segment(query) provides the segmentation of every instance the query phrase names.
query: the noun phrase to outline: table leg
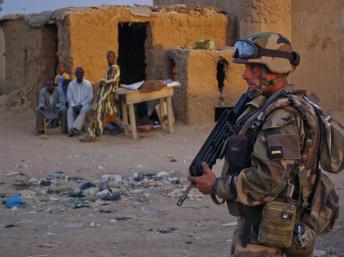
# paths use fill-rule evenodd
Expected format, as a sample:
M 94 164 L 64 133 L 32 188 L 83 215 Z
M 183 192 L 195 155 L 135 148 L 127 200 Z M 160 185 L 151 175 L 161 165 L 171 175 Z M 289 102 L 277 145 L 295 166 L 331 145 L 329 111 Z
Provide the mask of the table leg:
M 167 98 L 167 104 L 168 120 L 168 124 L 169 132 L 172 133 L 174 132 L 174 120 L 173 113 L 172 102 L 172 98 L 173 97 L 169 96 Z
M 122 99 L 122 104 L 121 102 L 122 108 L 122 114 L 123 122 L 128 125 L 128 109 L 125 99 Z M 129 129 L 126 127 L 124 127 L 124 134 L 127 136 L 129 133 Z
M 129 112 L 130 124 L 132 131 L 132 135 L 133 139 L 137 139 L 138 137 L 136 127 L 135 112 L 134 108 L 134 104 L 129 104 Z
M 161 128 L 165 130 L 166 128 L 166 116 L 165 109 L 164 98 L 160 98 L 160 107 L 159 105 L 160 109 L 159 107 L 160 111 L 160 122 Z

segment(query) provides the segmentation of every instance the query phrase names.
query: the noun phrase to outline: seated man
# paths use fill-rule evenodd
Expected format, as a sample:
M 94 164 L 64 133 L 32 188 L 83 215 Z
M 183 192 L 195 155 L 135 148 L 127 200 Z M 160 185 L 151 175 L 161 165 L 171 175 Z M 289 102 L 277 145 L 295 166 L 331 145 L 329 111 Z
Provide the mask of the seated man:
M 64 132 L 66 131 L 66 126 L 65 122 L 66 118 L 65 98 L 63 93 L 61 89 L 55 86 L 53 80 L 48 80 L 45 87 L 42 88 L 40 92 L 38 106 L 36 110 L 36 130 L 38 135 L 44 133 L 44 118 L 51 120 L 55 120 L 59 119 L 60 121 L 61 130 Z M 57 124 L 52 124 L 55 125 Z
M 69 136 L 71 137 L 75 135 L 79 135 L 85 120 L 85 118 L 90 109 L 93 95 L 93 91 L 92 84 L 87 80 L 83 79 L 84 73 L 83 69 L 80 67 L 78 67 L 75 72 L 76 79 L 70 82 L 67 93 L 68 106 L 67 119 L 68 128 Z

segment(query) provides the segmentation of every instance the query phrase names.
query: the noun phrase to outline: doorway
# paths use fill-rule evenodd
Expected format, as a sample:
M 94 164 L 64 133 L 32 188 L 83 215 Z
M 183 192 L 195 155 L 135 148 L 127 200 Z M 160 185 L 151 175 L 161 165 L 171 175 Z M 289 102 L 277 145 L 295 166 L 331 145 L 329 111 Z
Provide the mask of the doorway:
M 120 82 L 122 84 L 130 84 L 141 81 L 146 79 L 145 48 L 145 43 L 147 36 L 147 23 L 135 23 L 130 22 L 126 23 L 119 23 L 118 28 L 118 39 L 119 43 L 118 56 L 118 63 L 121 69 Z
M 120 75 L 120 84 L 130 84 L 144 80 L 146 80 L 145 46 L 145 42 L 147 37 L 147 23 L 131 22 L 124 23 L 118 23 L 118 41 L 119 45 L 118 54 L 118 64 L 120 67 L 121 74 Z M 138 124 L 147 122 L 146 118 L 148 114 L 147 103 L 140 103 L 135 106 Z

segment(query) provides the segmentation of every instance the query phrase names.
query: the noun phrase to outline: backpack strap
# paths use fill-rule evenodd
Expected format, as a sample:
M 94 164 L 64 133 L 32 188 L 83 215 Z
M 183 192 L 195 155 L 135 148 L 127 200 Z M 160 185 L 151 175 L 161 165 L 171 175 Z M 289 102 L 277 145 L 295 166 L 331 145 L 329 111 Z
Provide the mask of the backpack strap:
M 290 106 L 294 107 L 303 120 L 306 136 L 306 138 L 314 138 L 313 143 L 311 146 L 311 151 L 304 162 L 305 168 L 296 174 L 298 182 L 296 186 L 301 195 L 300 198 L 303 207 L 307 207 L 309 198 L 313 190 L 309 185 L 310 170 L 316 167 L 319 158 L 318 157 L 319 148 L 321 140 L 320 139 L 321 133 L 317 116 L 310 113 L 310 110 L 305 107 L 314 108 L 307 100 L 306 92 L 303 90 L 291 90 L 285 89 L 278 94 L 270 97 L 261 109 L 255 116 L 247 129 L 251 129 L 256 133 L 260 130 L 267 116 L 276 109 Z M 308 130 L 309 127 L 313 127 L 315 131 L 309 132 Z M 300 94 L 304 96 L 299 97 L 295 94 Z M 310 133 L 314 133 L 313 137 Z M 291 181 L 294 185 L 296 183 Z

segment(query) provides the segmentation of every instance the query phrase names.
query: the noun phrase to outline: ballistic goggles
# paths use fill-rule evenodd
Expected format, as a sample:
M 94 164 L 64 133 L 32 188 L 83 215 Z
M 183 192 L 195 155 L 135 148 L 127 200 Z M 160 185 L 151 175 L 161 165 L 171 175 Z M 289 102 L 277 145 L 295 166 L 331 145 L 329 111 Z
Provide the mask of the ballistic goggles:
M 288 52 L 277 50 L 268 49 L 262 48 L 256 45 L 252 42 L 248 40 L 237 40 L 234 46 L 233 54 L 232 58 L 249 59 L 256 59 L 264 56 L 269 57 L 275 57 L 287 59 L 292 65 L 296 66 L 299 64 L 300 60 L 300 56 L 295 52 Z

